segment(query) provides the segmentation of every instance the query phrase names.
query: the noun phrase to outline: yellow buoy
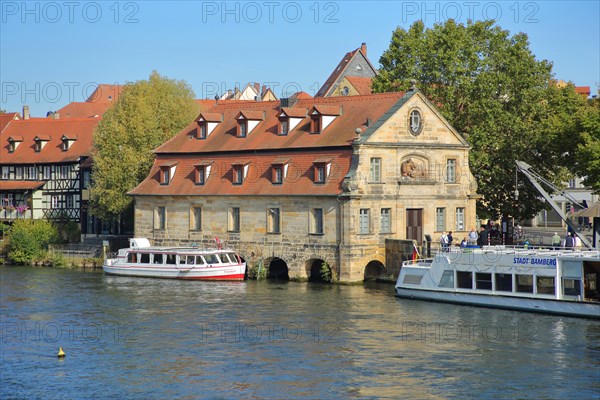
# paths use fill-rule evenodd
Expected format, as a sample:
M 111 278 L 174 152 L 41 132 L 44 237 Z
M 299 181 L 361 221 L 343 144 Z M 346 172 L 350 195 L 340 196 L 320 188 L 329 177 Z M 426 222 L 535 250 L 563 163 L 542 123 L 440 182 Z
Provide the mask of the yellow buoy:
M 57 356 L 60 358 L 61 357 L 65 357 L 66 354 L 64 352 L 62 348 L 63 347 L 59 347 L 59 351 Z

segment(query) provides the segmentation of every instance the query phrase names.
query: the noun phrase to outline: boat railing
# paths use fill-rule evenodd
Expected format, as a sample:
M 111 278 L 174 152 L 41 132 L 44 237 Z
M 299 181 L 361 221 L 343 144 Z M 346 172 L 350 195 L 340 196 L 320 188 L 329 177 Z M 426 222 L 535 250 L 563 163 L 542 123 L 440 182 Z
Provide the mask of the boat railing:
M 473 247 L 460 248 L 462 247 L 455 247 L 444 249 L 440 249 L 435 256 L 452 255 L 454 256 L 462 254 L 504 254 L 508 255 L 512 254 L 520 256 L 535 255 L 560 256 L 579 257 L 600 257 L 600 249 L 585 250 L 583 249 L 573 249 L 545 247 L 519 246 L 507 245 L 497 245 L 493 246 Z

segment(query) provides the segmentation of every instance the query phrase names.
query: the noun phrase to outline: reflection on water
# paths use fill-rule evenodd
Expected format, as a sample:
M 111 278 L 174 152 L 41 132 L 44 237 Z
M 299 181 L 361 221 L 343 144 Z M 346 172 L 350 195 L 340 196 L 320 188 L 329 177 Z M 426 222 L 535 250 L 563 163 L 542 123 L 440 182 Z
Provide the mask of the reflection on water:
M 600 327 L 595 321 L 398 299 L 393 296 L 393 285 L 335 286 L 314 284 L 251 282 L 195 282 L 106 276 L 98 272 L 30 268 L 0 267 L 1 357 L 0 398 L 8 398 L 198 398 L 451 398 L 598 398 L 600 394 Z M 63 361 L 55 356 L 60 345 L 68 355 Z

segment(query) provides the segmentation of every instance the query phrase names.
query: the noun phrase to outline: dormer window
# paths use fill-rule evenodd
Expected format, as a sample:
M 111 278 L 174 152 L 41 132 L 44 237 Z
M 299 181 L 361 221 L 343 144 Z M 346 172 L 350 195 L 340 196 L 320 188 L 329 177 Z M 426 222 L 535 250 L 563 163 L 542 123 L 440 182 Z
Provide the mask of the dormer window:
M 237 137 L 245 137 L 253 131 L 259 123 L 265 119 L 264 111 L 240 111 L 236 117 L 236 119 L 238 122 L 237 133 Z
M 326 129 L 335 119 L 337 116 L 341 115 L 341 108 L 336 106 L 323 106 L 319 105 L 317 106 L 313 106 L 309 113 L 311 118 L 311 133 L 320 133 Z
M 273 184 L 282 184 L 286 176 L 288 167 L 289 160 L 285 159 L 277 159 L 272 163 L 271 176 L 271 180 Z
M 8 149 L 10 153 L 14 152 L 23 140 L 23 138 L 21 137 L 10 137 L 8 138 L 8 142 L 9 144 Z
M 282 119 L 280 119 L 280 135 L 287 135 L 289 132 L 289 120 L 286 118 Z
M 34 144 L 34 149 L 36 152 L 40 152 L 43 149 L 50 139 L 48 136 L 37 136 L 34 138 L 35 146 Z
M 161 185 L 168 185 L 171 181 L 174 176 L 177 164 L 177 162 L 172 163 L 164 164 L 160 166 L 159 177 L 159 181 Z
M 286 135 L 294 129 L 306 116 L 306 109 L 302 108 L 298 108 L 282 107 L 280 111 L 277 116 L 279 120 L 278 133 L 280 135 Z
M 232 183 L 238 185 L 242 184 L 247 174 L 250 162 L 248 161 L 237 161 L 232 164 Z
M 197 133 L 197 139 L 206 139 L 218 125 L 220 123 L 223 121 L 223 115 L 218 113 L 201 113 L 196 120 L 199 127 Z
M 212 166 L 212 161 L 203 162 L 195 165 L 194 181 L 196 185 L 204 185 L 210 175 L 211 170 Z
M 63 151 L 67 151 L 75 141 L 77 139 L 73 138 L 70 138 L 65 135 L 63 135 L 61 139 L 61 150 Z
M 330 171 L 331 159 L 327 158 L 321 158 L 314 161 L 314 182 L 321 184 L 325 183 Z

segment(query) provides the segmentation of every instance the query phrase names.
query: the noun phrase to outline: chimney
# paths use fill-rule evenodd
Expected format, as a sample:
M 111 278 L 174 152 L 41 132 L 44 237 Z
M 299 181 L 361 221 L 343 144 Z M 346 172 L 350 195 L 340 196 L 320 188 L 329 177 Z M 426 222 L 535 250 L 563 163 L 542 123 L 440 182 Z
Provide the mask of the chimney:
M 55 119 L 59 119 L 60 117 L 60 116 L 59 112 L 54 112 L 53 114 L 53 118 Z
M 366 42 L 363 42 L 360 49 L 364 56 L 367 57 L 367 46 Z
M 29 107 L 28 105 L 24 105 L 23 108 L 23 119 L 27 120 L 30 119 L 30 114 Z

